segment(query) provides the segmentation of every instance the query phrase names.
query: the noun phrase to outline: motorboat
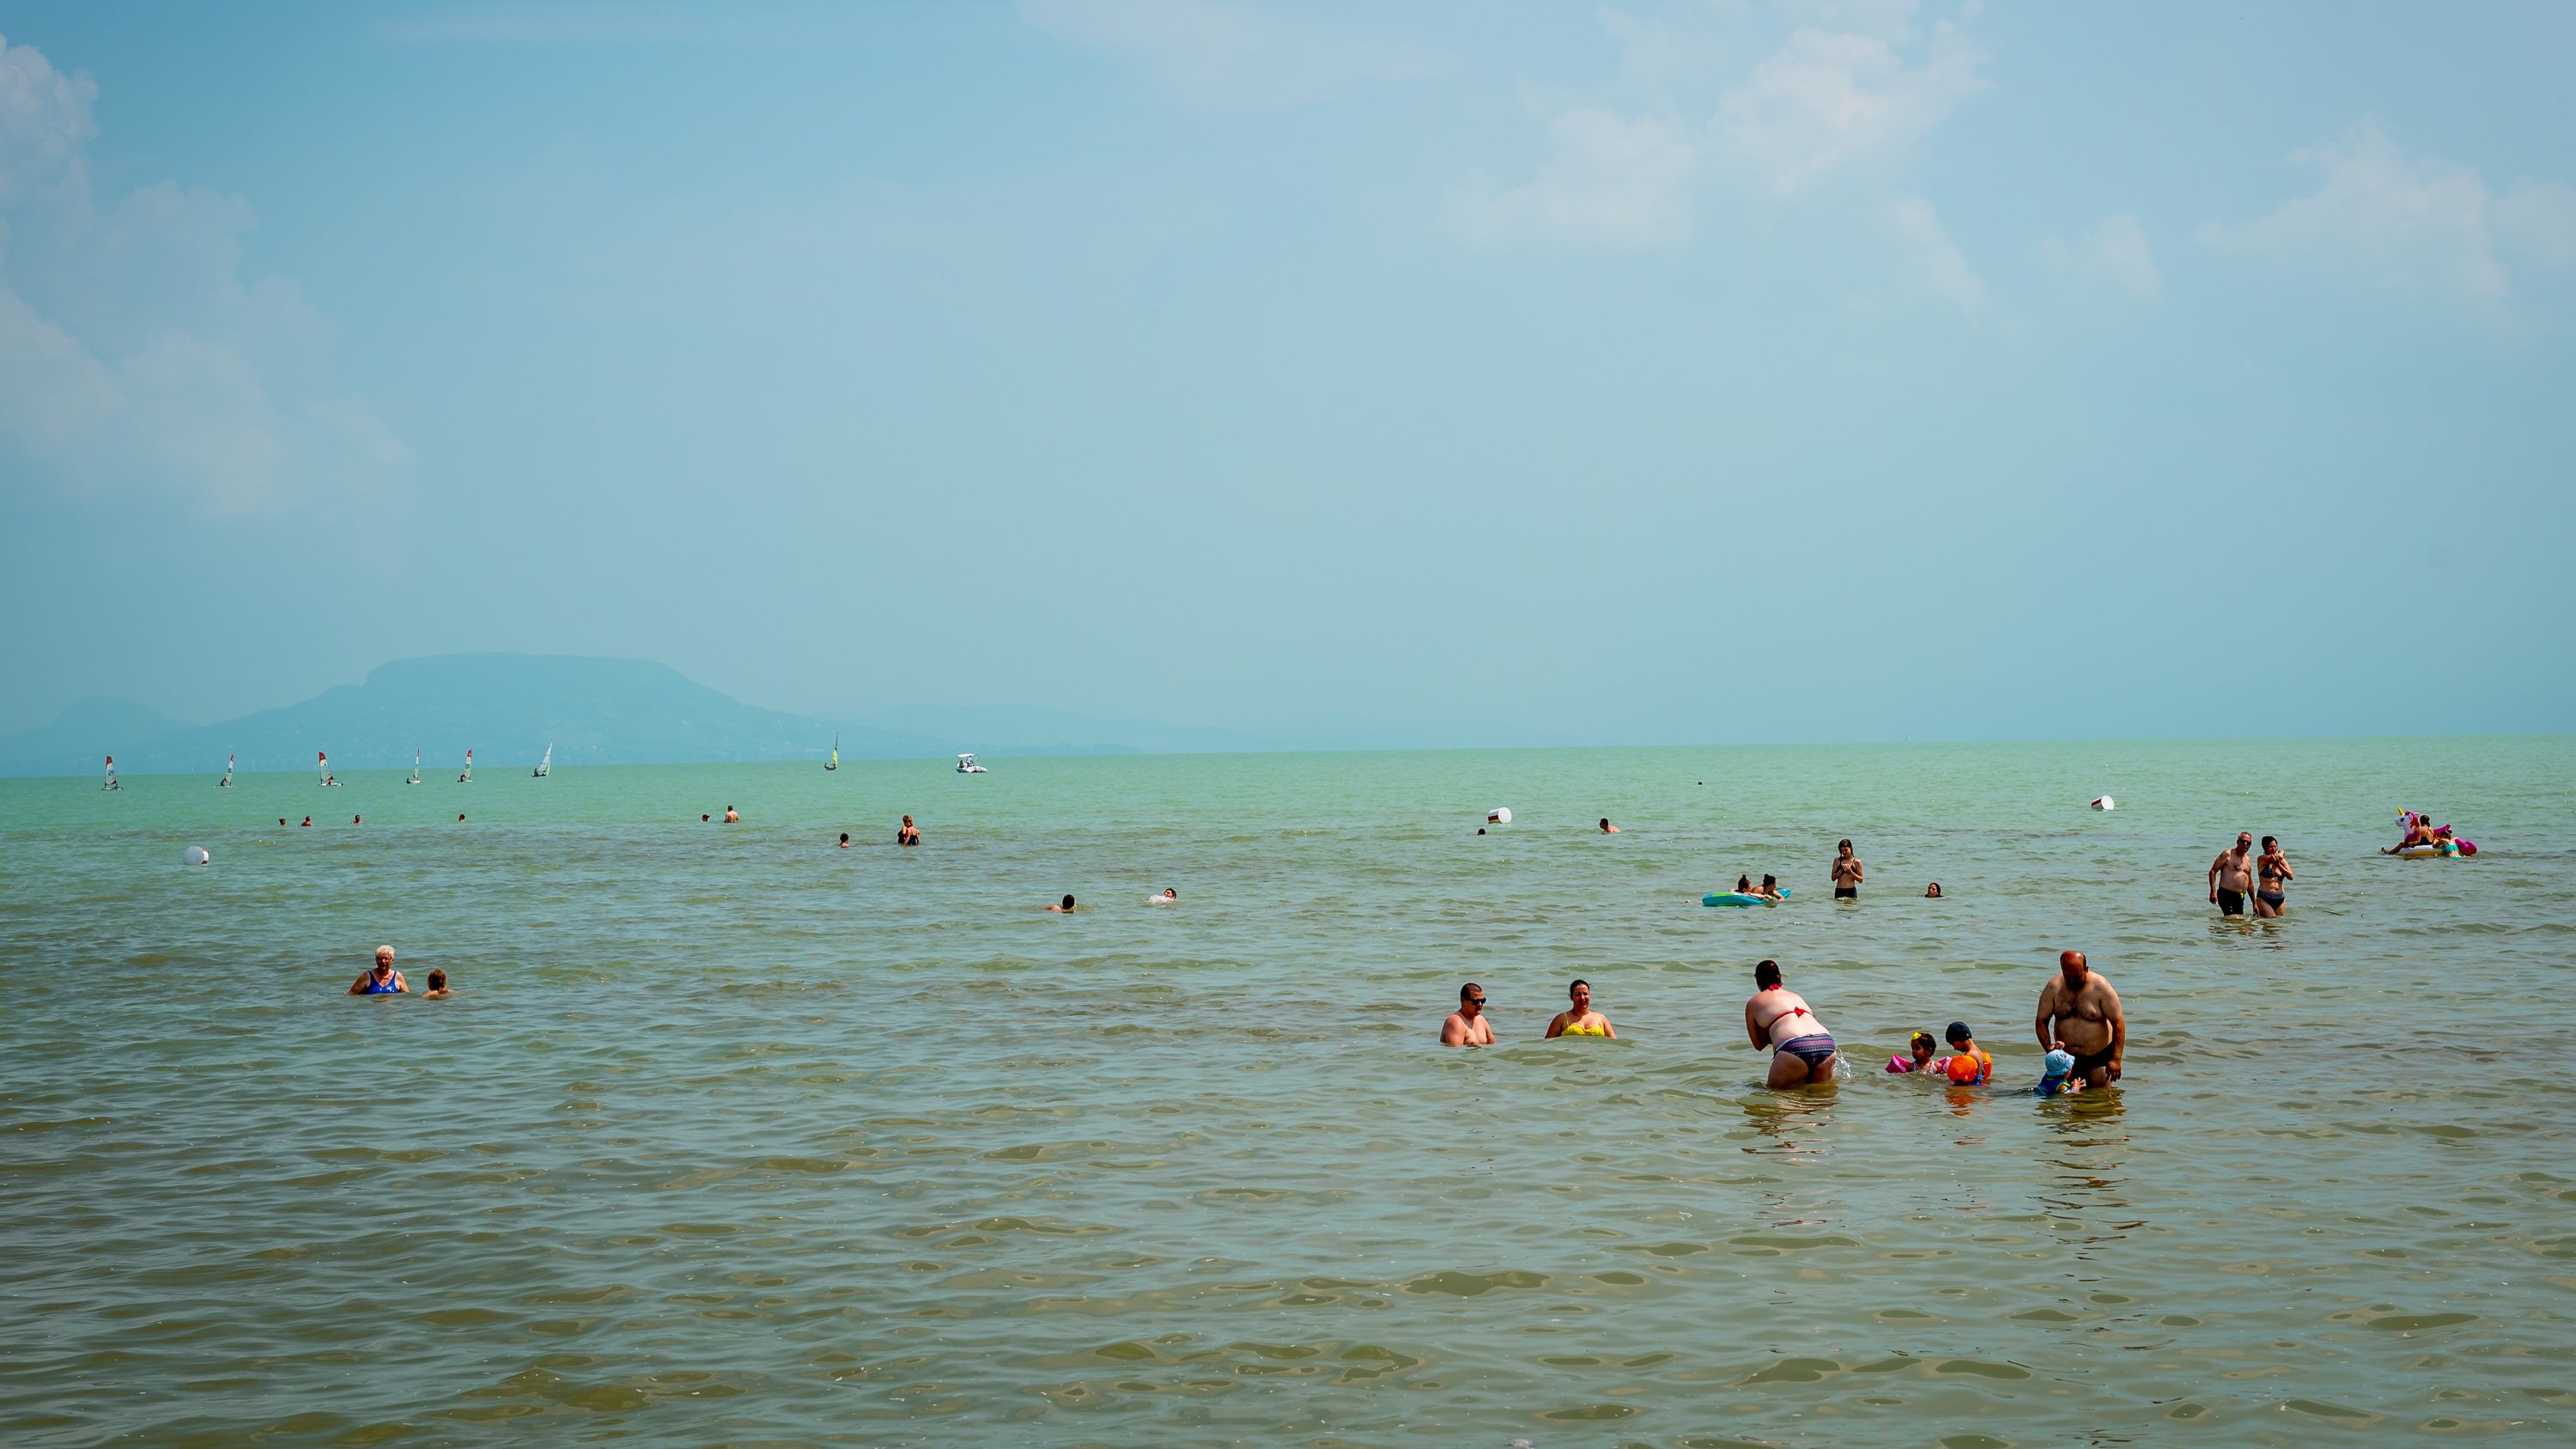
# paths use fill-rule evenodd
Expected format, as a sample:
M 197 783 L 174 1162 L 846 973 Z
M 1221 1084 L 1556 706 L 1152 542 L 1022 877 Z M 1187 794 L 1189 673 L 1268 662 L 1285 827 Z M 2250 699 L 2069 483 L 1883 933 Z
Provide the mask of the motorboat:
M 959 754 L 957 758 L 956 772 L 962 774 L 990 773 L 988 769 L 977 762 L 975 754 L 969 752 Z

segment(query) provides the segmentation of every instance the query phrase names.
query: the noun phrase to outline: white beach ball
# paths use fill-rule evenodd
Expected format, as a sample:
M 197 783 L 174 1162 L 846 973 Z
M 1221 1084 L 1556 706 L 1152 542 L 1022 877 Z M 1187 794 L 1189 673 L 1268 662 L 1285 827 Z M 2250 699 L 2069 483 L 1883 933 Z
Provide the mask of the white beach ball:
M 2109 811 L 2116 808 L 2115 802 L 2112 797 L 2106 795 L 2090 801 L 2090 808 L 2101 811 Z
M 201 846 L 191 845 L 183 851 L 183 861 L 189 865 L 202 865 L 210 863 L 210 852 Z
M 1512 819 L 1512 812 L 1506 807 L 1498 807 L 1488 812 L 1485 818 L 1488 823 L 1510 823 Z

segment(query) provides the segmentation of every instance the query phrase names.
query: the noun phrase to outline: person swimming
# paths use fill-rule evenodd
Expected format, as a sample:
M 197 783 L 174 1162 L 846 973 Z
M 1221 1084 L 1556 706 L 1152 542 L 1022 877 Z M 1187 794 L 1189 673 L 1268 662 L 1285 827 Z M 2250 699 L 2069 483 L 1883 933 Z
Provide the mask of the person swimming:
M 1766 959 L 1758 963 L 1753 974 L 1758 990 L 1745 1002 L 1744 1019 L 1750 1041 L 1757 1048 L 1768 1048 L 1773 1053 L 1765 1085 L 1780 1088 L 1831 1081 L 1837 1061 L 1837 1049 L 1832 1037 L 1801 996 L 1785 988 L 1777 961 Z
M 1753 889 L 1749 874 L 1740 874 L 1735 890 L 1736 894 L 1753 894 Z
M 1750 893 L 1767 900 L 1778 901 L 1785 898 L 1777 883 L 1775 875 L 1766 873 L 1762 878 L 1760 886 Z
M 1938 1043 L 1930 1033 L 1918 1031 L 1911 1034 L 1909 1041 L 1910 1056 L 1892 1055 L 1885 1070 L 1891 1073 L 1920 1073 L 1933 1071 L 1933 1055 Z
M 1612 824 L 1607 817 L 1601 817 L 1598 823 L 1600 833 L 1621 833 L 1619 828 Z
M 845 850 L 849 848 L 850 836 L 846 831 L 839 834 L 838 848 Z
M 2045 1053 L 2043 1060 L 2043 1077 L 2034 1089 L 2034 1095 L 2044 1097 L 2081 1091 L 2084 1084 L 2080 1079 L 2070 1081 L 2075 1062 L 2073 1054 L 2065 1049 L 2062 1044 Z
M 449 988 L 447 975 L 442 969 L 432 969 L 427 979 L 427 990 L 422 999 L 445 999 L 453 995 Z
M 1936 881 L 1928 884 L 1924 896 L 1928 899 L 1940 899 L 1944 897 L 1941 885 Z
M 897 842 L 899 846 L 911 847 L 920 845 L 920 833 L 909 813 L 902 816 L 901 826 L 898 831 Z
M 1583 1036 L 1616 1039 L 1616 1033 L 1607 1017 L 1591 1008 L 1591 990 L 1586 980 L 1577 979 L 1568 986 L 1569 1009 L 1556 1015 L 1552 1020 L 1545 1034 L 1546 1038 L 1553 1039 L 1564 1036 Z
M 1972 1033 L 1964 1022 L 1954 1021 L 1945 1029 L 1945 1037 L 1955 1053 L 1944 1060 L 1941 1069 L 1954 1084 L 1967 1085 L 1983 1084 L 1991 1080 L 1994 1060 L 1977 1045 Z
M 724 823 L 739 823 L 740 817 L 734 806 L 728 805 L 723 816 Z
M 1177 900 L 1177 893 L 1175 889 L 1167 887 L 1164 891 L 1159 894 L 1147 896 L 1148 905 L 1162 905 L 1175 904 Z
M 1042 908 L 1047 912 L 1068 914 L 1076 912 L 1076 899 L 1073 894 L 1067 893 L 1061 899 L 1060 904 L 1049 904 Z
M 407 984 L 400 972 L 395 969 L 395 949 L 389 944 L 376 947 L 372 965 L 353 982 L 347 995 L 382 995 L 407 993 Z
M 1494 1044 L 1496 1038 L 1488 1018 L 1483 1015 L 1487 997 L 1480 984 L 1470 981 L 1460 987 L 1458 1009 L 1445 1019 L 1438 1040 L 1443 1047 L 1474 1047 Z

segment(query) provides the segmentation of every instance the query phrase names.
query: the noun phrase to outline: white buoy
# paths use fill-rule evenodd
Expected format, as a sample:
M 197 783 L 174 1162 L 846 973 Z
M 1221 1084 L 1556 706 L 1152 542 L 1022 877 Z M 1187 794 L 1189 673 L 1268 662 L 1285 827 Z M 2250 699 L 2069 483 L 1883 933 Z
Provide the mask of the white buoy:
M 2109 811 L 2116 808 L 2116 803 L 2112 797 L 2107 795 L 2093 799 L 2090 803 L 2090 808 L 2100 811 Z
M 190 866 L 210 864 L 210 852 L 201 846 L 190 845 L 183 852 L 183 861 Z
M 1485 818 L 1488 823 L 1507 824 L 1512 821 L 1512 812 L 1506 807 L 1497 807 L 1487 813 Z

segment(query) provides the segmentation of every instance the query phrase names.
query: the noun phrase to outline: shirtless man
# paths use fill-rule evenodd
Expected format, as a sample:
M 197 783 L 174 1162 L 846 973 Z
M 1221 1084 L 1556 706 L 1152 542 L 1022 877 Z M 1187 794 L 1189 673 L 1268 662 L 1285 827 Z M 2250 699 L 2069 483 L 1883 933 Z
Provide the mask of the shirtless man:
M 739 823 L 740 817 L 735 807 L 728 805 L 723 817 L 724 823 Z
M 2241 831 L 2233 847 L 2217 856 L 2209 870 L 2209 899 L 2218 906 L 2224 916 L 2241 916 L 2245 914 L 2245 897 L 2253 890 L 2252 834 Z
M 1838 855 L 1832 866 L 1833 898 L 1857 900 L 1857 888 L 1864 878 L 1863 863 L 1854 855 L 1852 841 L 1843 838 L 1838 844 Z
M 380 946 L 375 950 L 372 968 L 360 974 L 349 989 L 349 995 L 407 994 L 407 985 L 401 973 L 394 968 L 395 950 L 389 944 Z
M 1440 1044 L 1446 1047 L 1470 1047 L 1494 1044 L 1496 1039 L 1489 1020 L 1483 1015 L 1485 996 L 1483 988 L 1472 980 L 1460 988 L 1458 1010 L 1446 1018 L 1439 1036 Z
M 1620 828 L 1612 824 L 1606 816 L 1599 820 L 1598 826 L 1600 833 L 1621 833 Z
M 1778 963 L 1765 959 L 1754 970 L 1757 992 L 1745 1003 L 1744 1018 L 1751 1045 L 1774 1052 L 1765 1084 L 1773 1089 L 1831 1081 L 1837 1060 L 1835 1042 L 1801 996 L 1784 988 Z
M 2126 1037 L 2125 1017 L 2119 997 L 2107 979 L 2090 971 L 2084 953 L 2068 949 L 2059 956 L 2059 976 L 2052 978 L 2039 996 L 2034 1031 L 2044 1051 L 2062 1046 L 2076 1058 L 2072 1074 L 2096 1089 L 2120 1080 Z
M 1060 904 L 1049 904 L 1042 908 L 1049 913 L 1069 914 L 1074 913 L 1077 909 L 1075 895 L 1068 893 L 1061 898 Z
M 1593 1036 L 1616 1039 L 1616 1033 L 1607 1017 L 1591 1008 L 1591 990 L 1586 980 L 1578 979 L 1569 984 L 1569 1009 L 1556 1015 L 1551 1021 L 1545 1034 L 1546 1038 L 1553 1039 L 1566 1035 Z

